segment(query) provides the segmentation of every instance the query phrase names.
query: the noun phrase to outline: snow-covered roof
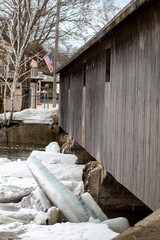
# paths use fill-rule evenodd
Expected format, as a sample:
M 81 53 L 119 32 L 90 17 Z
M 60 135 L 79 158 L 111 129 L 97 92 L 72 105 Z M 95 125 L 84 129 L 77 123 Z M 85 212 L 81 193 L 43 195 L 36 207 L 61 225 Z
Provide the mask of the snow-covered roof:
M 53 82 L 54 78 L 54 77 L 47 75 L 43 74 L 42 72 L 38 72 L 38 74 L 37 78 L 41 80 L 41 82 Z M 59 82 L 59 76 L 57 79 L 57 82 Z

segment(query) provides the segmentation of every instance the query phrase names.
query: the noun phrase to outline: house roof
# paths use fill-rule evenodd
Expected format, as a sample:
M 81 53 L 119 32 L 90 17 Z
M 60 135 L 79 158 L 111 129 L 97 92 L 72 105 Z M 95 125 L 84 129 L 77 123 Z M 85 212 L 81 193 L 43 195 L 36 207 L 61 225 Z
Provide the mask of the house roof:
M 31 78 L 34 80 L 41 80 L 41 82 L 52 82 L 53 84 L 54 77 L 47 75 L 43 74 L 42 72 L 38 72 L 38 75 L 34 77 Z M 59 77 L 56 79 L 57 83 L 59 83 Z
M 108 24 L 104 27 L 92 38 L 83 46 L 67 61 L 60 67 L 56 70 L 56 73 L 59 73 L 76 59 L 79 57 L 86 51 L 91 47 L 99 42 L 108 34 L 120 27 L 121 27 L 127 23 L 128 23 L 128 21 L 137 15 L 138 15 L 141 13 L 142 9 L 144 9 L 149 6 L 154 2 L 157 0 L 132 0 L 129 4 L 118 13 Z

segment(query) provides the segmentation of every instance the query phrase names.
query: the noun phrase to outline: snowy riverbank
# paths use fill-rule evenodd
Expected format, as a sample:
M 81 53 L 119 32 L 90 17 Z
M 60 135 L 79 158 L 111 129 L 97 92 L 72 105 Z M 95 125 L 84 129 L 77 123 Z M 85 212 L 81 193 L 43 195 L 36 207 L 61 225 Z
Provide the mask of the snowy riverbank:
M 16 121 L 22 121 L 22 123 L 27 124 L 52 124 L 53 120 L 53 115 L 58 115 L 58 106 L 57 108 L 45 109 L 26 109 L 19 112 L 15 112 L 13 115 L 13 120 Z M 4 115 L 2 114 L 0 114 L 0 116 L 2 119 Z M 7 113 L 7 118 L 9 117 L 9 113 Z
M 53 239 L 60 240 L 68 240 L 72 239 L 76 240 L 80 240 L 84 239 L 89 240 L 108 240 L 113 238 L 119 234 L 112 229 L 119 229 L 119 224 L 124 226 L 124 231 L 127 223 L 125 219 L 118 218 L 116 226 L 109 228 L 110 225 L 108 220 L 102 222 L 98 219 L 90 218 L 87 222 L 77 223 L 66 222 L 53 224 L 54 225 L 45 225 L 49 219 L 51 211 L 56 210 L 43 194 L 32 175 L 27 165 L 27 161 L 21 161 L 20 159 L 14 162 L 5 158 L 1 158 L 0 162 L 0 233 L 1 239 L 17 239 L 30 240 L 28 239 L 37 240 L 49 240 Z M 75 155 L 60 153 L 58 144 L 54 142 L 48 145 L 45 151 L 31 151 L 30 159 L 36 158 L 39 161 L 77 197 L 80 196 L 83 191 L 82 172 L 84 165 L 75 165 L 77 158 Z

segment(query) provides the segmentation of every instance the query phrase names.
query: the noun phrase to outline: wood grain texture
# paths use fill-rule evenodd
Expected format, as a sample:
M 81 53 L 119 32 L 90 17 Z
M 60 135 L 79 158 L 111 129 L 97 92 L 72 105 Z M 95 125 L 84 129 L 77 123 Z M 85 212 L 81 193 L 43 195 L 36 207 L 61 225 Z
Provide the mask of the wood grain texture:
M 145 9 L 121 28 L 110 35 L 105 37 L 102 42 L 90 48 L 78 58 L 67 68 L 61 71 L 61 94 L 60 117 L 60 125 L 64 130 L 68 132 L 93 156 L 122 184 L 153 210 L 160 208 L 160 104 L 159 100 L 160 92 L 160 1 L 154 1 L 153 6 Z M 110 69 L 110 82 L 105 82 L 106 68 L 106 50 L 109 46 L 111 50 Z M 86 61 L 86 85 L 84 89 L 83 85 L 83 65 Z M 71 71 L 71 77 L 70 90 L 67 89 L 67 81 L 68 71 Z

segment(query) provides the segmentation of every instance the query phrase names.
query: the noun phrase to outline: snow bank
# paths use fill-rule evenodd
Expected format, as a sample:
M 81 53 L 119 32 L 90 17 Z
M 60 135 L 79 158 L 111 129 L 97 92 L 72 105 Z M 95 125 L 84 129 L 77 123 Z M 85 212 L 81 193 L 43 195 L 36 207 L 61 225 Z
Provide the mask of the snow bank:
M 54 115 L 58 115 L 58 108 L 53 108 L 51 109 L 26 109 L 19 112 L 15 112 L 13 115 L 13 120 L 21 121 L 26 124 L 52 124 L 52 116 Z M 0 118 L 1 116 L 3 119 L 3 114 L 0 114 Z M 7 118 L 9 117 L 9 113 L 7 113 Z
M 52 226 L 44 226 L 30 225 L 26 225 L 25 230 L 26 232 L 18 236 L 23 240 L 28 240 L 32 239 L 37 240 L 49 240 L 53 239 L 60 240 L 72 240 L 70 239 L 79 240 L 110 240 L 118 235 L 118 233 L 116 233 L 109 229 L 105 224 L 95 223 L 88 223 L 90 222 L 84 223 L 78 223 L 80 224 L 74 223 L 66 223 L 56 224 Z

